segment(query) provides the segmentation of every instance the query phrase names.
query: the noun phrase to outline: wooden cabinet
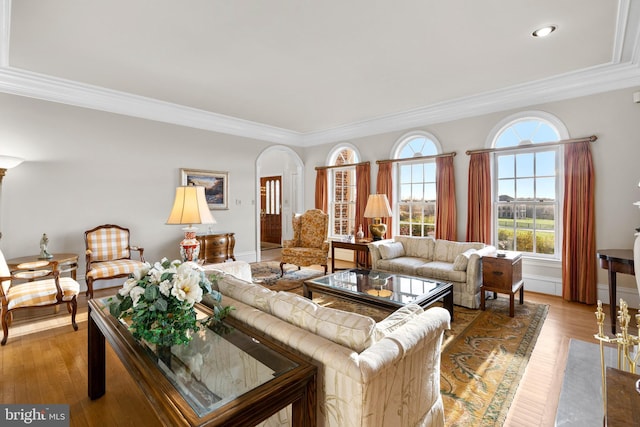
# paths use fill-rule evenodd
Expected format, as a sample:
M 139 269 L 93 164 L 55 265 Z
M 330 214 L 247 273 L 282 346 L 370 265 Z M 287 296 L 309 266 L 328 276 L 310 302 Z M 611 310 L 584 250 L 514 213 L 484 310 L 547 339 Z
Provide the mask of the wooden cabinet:
M 200 242 L 200 247 L 199 260 L 207 264 L 224 262 L 229 259 L 235 260 L 234 252 L 235 242 L 235 238 L 234 233 L 220 232 L 196 235 L 196 239 Z
M 505 251 L 499 252 L 505 256 L 491 255 L 482 257 L 483 283 L 481 289 L 481 309 L 485 310 L 485 292 L 490 291 L 497 293 L 507 293 L 510 297 L 510 317 L 514 316 L 514 294 L 519 291 L 519 303 L 523 305 L 523 289 L 524 291 L 522 276 L 522 257 L 519 252 Z

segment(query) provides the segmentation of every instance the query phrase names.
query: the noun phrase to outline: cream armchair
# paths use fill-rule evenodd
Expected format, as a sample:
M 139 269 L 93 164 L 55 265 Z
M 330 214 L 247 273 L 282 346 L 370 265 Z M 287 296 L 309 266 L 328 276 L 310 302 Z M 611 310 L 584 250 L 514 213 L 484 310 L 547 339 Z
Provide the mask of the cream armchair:
M 13 311 L 23 309 L 54 306 L 60 304 L 66 304 L 68 311 L 71 315 L 71 323 L 74 330 L 79 330 L 76 322 L 77 304 L 77 297 L 80 287 L 78 283 L 70 277 L 60 277 L 57 262 L 44 260 L 23 263 L 18 265 L 14 270 L 10 271 L 3 255 L 0 250 L 0 284 L 1 322 L 4 335 L 0 343 L 3 347 L 7 342 Z
M 328 215 L 321 210 L 316 209 L 306 211 L 303 215 L 295 215 L 292 220 L 294 235 L 294 239 L 283 241 L 282 257 L 280 265 L 281 271 L 281 276 L 284 275 L 283 265 L 288 263 L 298 266 L 298 270 L 301 266 L 319 265 L 323 266 L 325 274 L 327 273 L 329 247 L 329 243 L 327 239 L 328 227 Z
M 125 277 L 142 267 L 144 262 L 143 247 L 130 247 L 130 234 L 129 229 L 110 224 L 106 224 L 94 228 L 85 232 L 86 256 L 86 275 L 87 289 L 86 294 L 89 298 L 93 298 L 93 283 L 97 280 L 104 280 Z M 131 251 L 138 251 L 140 258 L 140 262 L 131 258 Z

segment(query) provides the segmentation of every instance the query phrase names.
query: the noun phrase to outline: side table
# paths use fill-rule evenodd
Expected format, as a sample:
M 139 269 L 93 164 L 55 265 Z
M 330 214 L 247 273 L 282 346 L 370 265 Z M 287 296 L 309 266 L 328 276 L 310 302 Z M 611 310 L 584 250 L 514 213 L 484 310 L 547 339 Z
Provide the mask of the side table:
M 78 267 L 78 255 L 71 253 L 55 253 L 52 258 L 46 259 L 46 261 L 57 261 L 60 273 L 69 273 L 71 277 L 75 280 Z M 39 257 L 39 255 L 32 255 L 15 258 L 13 258 L 6 261 L 10 270 L 15 269 L 20 264 L 30 262 L 43 261 Z
M 345 270 L 342 268 L 335 268 L 335 249 L 338 248 L 351 250 L 355 251 L 356 255 L 356 265 L 358 260 L 357 254 L 361 252 L 365 253 L 365 262 L 363 267 L 366 269 L 370 269 L 371 268 L 369 252 L 368 244 L 372 240 L 358 240 L 351 242 L 335 240 L 331 242 L 331 272 L 334 272 L 338 270 Z
M 522 258 L 521 253 L 510 251 L 499 252 L 505 256 L 491 255 L 486 255 L 482 257 L 483 283 L 480 290 L 481 296 L 481 310 L 485 310 L 485 291 L 492 291 L 495 293 L 509 293 L 510 301 L 509 313 L 510 317 L 514 317 L 514 294 L 519 291 L 519 303 L 523 305 L 523 299 L 524 283 L 522 279 Z

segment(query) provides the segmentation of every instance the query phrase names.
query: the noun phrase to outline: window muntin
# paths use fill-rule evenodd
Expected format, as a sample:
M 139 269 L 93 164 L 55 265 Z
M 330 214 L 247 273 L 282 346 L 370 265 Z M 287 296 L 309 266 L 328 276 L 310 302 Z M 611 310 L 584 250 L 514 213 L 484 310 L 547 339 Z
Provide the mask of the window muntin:
M 356 202 L 356 170 L 353 164 L 358 163 L 357 153 L 353 149 L 346 147 L 341 147 L 335 151 L 331 166 L 339 166 L 344 165 L 344 167 L 330 169 L 330 222 L 331 226 L 330 233 L 333 237 L 339 238 L 354 234 L 355 224 Z
M 398 168 L 398 191 L 397 214 L 395 219 L 399 225 L 399 234 L 411 236 L 435 236 L 436 180 L 436 166 L 435 159 L 417 160 L 413 162 L 400 162 Z M 397 158 L 404 159 L 438 154 L 438 145 L 428 136 L 420 134 L 406 137 L 397 151 Z
M 560 174 L 560 152 L 558 147 L 543 146 L 536 148 L 536 143 L 561 140 L 558 131 L 549 123 L 543 119 L 527 118 L 517 120 L 504 127 L 495 139 L 494 147 L 499 148 L 514 146 L 529 145 L 531 149 L 522 149 L 510 151 L 502 151 L 494 153 L 495 176 L 495 216 L 496 244 L 499 249 L 519 251 L 549 257 L 559 257 L 559 240 L 560 226 L 558 222 L 560 210 L 559 186 L 558 182 Z

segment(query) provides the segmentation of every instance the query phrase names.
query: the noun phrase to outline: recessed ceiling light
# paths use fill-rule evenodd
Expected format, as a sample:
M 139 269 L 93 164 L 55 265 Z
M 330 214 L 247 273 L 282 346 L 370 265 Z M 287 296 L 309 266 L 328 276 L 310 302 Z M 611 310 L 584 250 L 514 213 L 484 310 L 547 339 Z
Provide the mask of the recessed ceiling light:
M 547 36 L 553 32 L 557 29 L 557 26 L 553 25 L 547 25 L 549 26 L 542 27 L 533 31 L 532 36 L 537 37 L 543 37 Z

